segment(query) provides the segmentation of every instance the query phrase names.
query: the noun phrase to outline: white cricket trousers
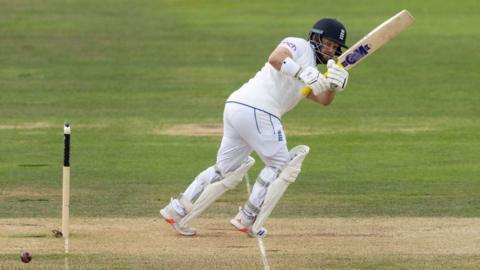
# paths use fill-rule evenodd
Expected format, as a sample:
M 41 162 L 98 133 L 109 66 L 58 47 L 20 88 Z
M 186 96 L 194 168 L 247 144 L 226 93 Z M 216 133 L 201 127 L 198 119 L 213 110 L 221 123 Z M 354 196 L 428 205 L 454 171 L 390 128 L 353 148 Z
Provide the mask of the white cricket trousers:
M 203 190 L 204 187 L 213 180 L 228 172 L 233 171 L 240 167 L 240 166 L 254 150 L 265 165 L 255 183 L 248 201 L 255 209 L 259 209 L 265 197 L 268 185 L 276 179 L 281 169 L 290 159 L 287 146 L 286 139 L 281 121 L 277 117 L 262 110 L 243 104 L 232 102 L 227 102 L 225 106 L 223 119 L 224 127 L 224 132 L 221 144 L 217 154 L 217 158 L 216 165 L 208 168 L 199 174 L 183 194 L 191 201 L 195 200 Z
M 225 104 L 224 117 L 224 132 L 221 144 L 217 156 L 217 166 L 224 172 L 232 171 L 238 168 L 247 158 L 251 153 L 253 149 L 268 168 L 281 169 L 289 160 L 289 156 L 283 127 L 280 120 L 276 117 L 264 111 L 238 103 L 229 102 Z

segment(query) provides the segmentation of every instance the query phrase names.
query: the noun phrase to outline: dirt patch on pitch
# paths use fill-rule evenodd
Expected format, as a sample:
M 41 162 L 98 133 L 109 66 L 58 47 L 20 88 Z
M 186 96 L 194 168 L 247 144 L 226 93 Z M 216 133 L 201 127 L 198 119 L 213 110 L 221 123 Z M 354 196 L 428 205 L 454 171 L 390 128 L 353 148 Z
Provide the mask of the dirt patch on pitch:
M 0 125 L 0 130 L 3 129 L 43 129 L 56 127 L 54 125 L 49 123 L 43 122 L 38 122 L 36 123 L 25 123 L 10 125 Z
M 46 188 L 34 187 L 36 188 L 28 187 L 16 187 L 14 188 L 4 188 L 0 189 L 0 196 L 5 197 L 24 197 L 28 198 L 37 197 L 44 197 L 61 196 L 62 194 L 58 189 L 50 188 Z
M 174 125 L 162 128 L 157 128 L 153 130 L 153 134 L 172 136 L 222 136 L 223 132 L 223 124 L 219 123 L 193 123 L 189 124 L 182 124 Z
M 480 255 L 478 245 L 480 241 L 480 218 L 361 218 L 357 219 L 337 218 L 312 218 L 308 219 L 271 219 L 267 224 L 270 235 L 264 240 L 267 252 L 302 255 L 309 254 L 325 254 L 345 256 L 374 256 L 390 254 L 402 255 L 421 254 L 454 255 Z M 194 237 L 181 237 L 175 234 L 169 225 L 158 219 L 152 218 L 124 219 L 81 219 L 75 218 L 71 220 L 71 252 L 75 254 L 108 253 L 145 256 L 159 254 L 175 256 L 182 250 L 193 256 L 201 256 L 213 253 L 236 257 L 241 255 L 250 256 L 256 255 L 258 250 L 257 241 L 233 230 L 226 217 L 222 219 L 200 219 L 193 224 L 198 230 L 198 235 Z M 16 253 L 22 248 L 26 248 L 37 254 L 48 254 L 62 252 L 63 241 L 50 235 L 51 230 L 60 226 L 60 219 L 0 219 L 0 253 Z M 49 237 L 28 237 L 30 236 L 46 235 Z
M 302 126 L 300 127 L 292 126 L 285 127 L 287 136 L 301 136 L 324 135 L 344 134 L 353 133 L 361 134 L 368 133 L 388 133 L 409 134 L 413 134 L 438 131 L 434 128 L 425 126 L 417 127 L 361 127 L 335 128 L 321 129 L 317 127 L 310 127 Z M 205 136 L 220 137 L 223 133 L 223 124 L 219 123 L 190 123 L 188 124 L 184 124 L 172 125 L 160 128 L 156 128 L 152 131 L 154 134 L 170 136 Z
M 54 237 L 50 230 L 61 227 L 61 219 L 0 219 L 0 269 L 15 269 L 22 266 L 18 256 L 21 249 L 34 253 L 34 259 L 29 266 L 39 269 L 189 269 L 264 269 L 257 240 L 235 231 L 228 221 L 229 217 L 224 218 L 200 219 L 193 224 L 198 230 L 198 236 L 184 237 L 175 234 L 170 226 L 158 218 L 117 219 L 95 218 L 71 218 L 70 252 L 67 259 L 63 254 L 63 239 Z M 387 261 L 390 266 L 381 269 L 438 269 L 438 265 L 444 265 L 443 269 L 475 269 L 480 262 L 479 235 L 480 218 L 310 218 L 306 219 L 271 219 L 266 223 L 270 234 L 263 240 L 271 269 L 291 269 L 292 264 L 297 269 L 377 269 Z
M 0 130 L 30 130 L 45 129 L 58 128 L 62 129 L 63 128 L 63 124 L 55 124 L 44 122 L 37 122 L 33 123 L 28 123 L 12 124 L 8 124 L 0 125 Z M 109 127 L 105 124 L 75 124 L 74 127 L 77 128 L 106 128 Z
M 192 123 L 190 124 L 182 124 L 174 125 L 162 128 L 157 128 L 153 130 L 153 134 L 172 136 L 206 136 L 219 137 L 223 135 L 223 124 L 219 123 Z M 317 135 L 321 133 L 317 132 L 306 130 L 291 130 L 287 129 L 287 135 L 298 135 L 302 136 L 307 135 Z

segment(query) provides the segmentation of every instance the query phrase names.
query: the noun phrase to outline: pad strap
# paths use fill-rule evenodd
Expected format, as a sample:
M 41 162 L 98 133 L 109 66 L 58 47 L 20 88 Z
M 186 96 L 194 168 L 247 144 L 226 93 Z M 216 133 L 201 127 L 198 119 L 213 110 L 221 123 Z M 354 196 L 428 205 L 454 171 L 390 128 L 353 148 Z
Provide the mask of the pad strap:
M 258 178 L 257 176 L 256 182 L 262 186 L 266 188 L 268 188 L 268 187 L 270 184 L 271 183 L 264 180 L 259 176 Z
M 179 226 L 184 227 L 188 227 L 189 222 L 193 219 L 197 217 L 205 211 L 210 205 L 227 191 L 235 188 L 242 180 L 248 171 L 253 165 L 255 161 L 252 157 L 248 157 L 248 158 L 240 167 L 233 171 L 225 174 L 223 179 L 207 185 L 201 193 L 197 200 L 193 204 L 191 211 L 179 222 Z
M 251 214 L 252 213 L 256 215 L 259 214 L 260 210 L 260 209 L 261 208 L 257 207 L 250 202 L 250 200 L 247 200 L 247 201 L 244 206 L 244 209 L 248 210 Z
M 252 232 L 257 235 L 261 230 L 265 221 L 269 216 L 290 184 L 294 182 L 300 172 L 302 163 L 306 156 L 309 152 L 309 147 L 304 145 L 300 145 L 293 148 L 289 153 L 291 159 L 284 169 L 282 171 L 276 180 L 274 180 L 268 189 L 266 194 L 265 199 L 257 216 L 255 222 L 252 227 Z
M 180 193 L 178 200 L 185 210 L 187 214 L 188 213 L 192 210 L 193 206 L 193 204 L 182 194 L 184 193 Z

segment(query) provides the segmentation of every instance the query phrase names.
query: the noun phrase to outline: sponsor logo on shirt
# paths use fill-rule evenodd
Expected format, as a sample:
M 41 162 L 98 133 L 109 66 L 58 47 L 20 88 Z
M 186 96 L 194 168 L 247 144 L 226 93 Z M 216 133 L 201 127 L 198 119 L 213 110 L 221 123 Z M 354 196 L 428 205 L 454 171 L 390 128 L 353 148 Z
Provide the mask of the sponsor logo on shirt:
M 296 51 L 296 47 L 295 44 L 294 44 L 290 42 L 285 41 L 281 43 L 284 44 L 291 48 L 292 50 Z

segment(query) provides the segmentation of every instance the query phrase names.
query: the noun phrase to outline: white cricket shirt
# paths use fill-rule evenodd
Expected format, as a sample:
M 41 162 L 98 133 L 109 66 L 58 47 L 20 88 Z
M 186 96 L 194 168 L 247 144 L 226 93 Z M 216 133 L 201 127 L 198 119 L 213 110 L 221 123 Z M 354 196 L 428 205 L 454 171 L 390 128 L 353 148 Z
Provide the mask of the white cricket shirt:
M 300 80 L 281 73 L 275 69 L 268 61 L 258 73 L 246 83 L 230 95 L 226 102 L 235 102 L 244 104 L 259 109 L 263 110 L 279 118 L 298 104 L 304 97 L 300 92 L 306 85 Z M 316 67 L 315 56 L 314 52 L 309 42 L 301 38 L 287 37 L 277 46 L 289 49 L 293 57 L 292 59 L 304 69 L 309 66 Z

